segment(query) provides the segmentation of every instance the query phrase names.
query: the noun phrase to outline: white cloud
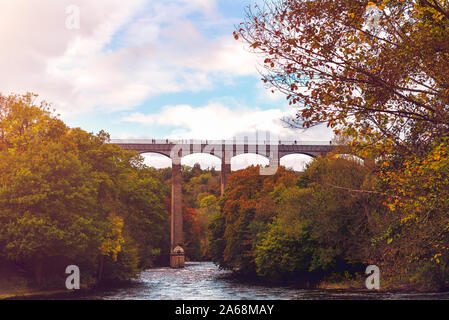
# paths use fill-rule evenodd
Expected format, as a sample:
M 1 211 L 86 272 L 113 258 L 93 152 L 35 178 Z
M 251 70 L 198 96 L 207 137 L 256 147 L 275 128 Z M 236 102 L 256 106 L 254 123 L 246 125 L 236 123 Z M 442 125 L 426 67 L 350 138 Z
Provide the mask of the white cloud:
M 215 79 L 231 79 L 238 76 L 255 74 L 256 59 L 243 48 L 243 44 L 233 40 L 232 35 L 223 35 L 218 32 L 213 36 L 206 34 L 189 19 L 192 14 L 201 15 L 201 22 L 212 28 L 223 21 L 214 0 L 173 0 L 169 2 L 160 0 L 95 0 L 40 0 L 38 4 L 29 0 L 0 1 L 0 31 L 1 45 L 0 68 L 5 76 L 0 78 L 0 93 L 33 91 L 53 103 L 62 114 L 86 112 L 96 109 L 117 110 L 132 109 L 151 97 L 159 94 L 186 91 L 196 91 L 213 88 Z M 81 8 L 81 30 L 69 30 L 65 28 L 65 8 L 73 3 Z
M 269 101 L 273 103 L 278 103 L 283 105 L 288 106 L 288 102 L 286 99 L 286 95 L 276 90 L 274 90 L 270 88 L 261 81 L 260 81 L 256 83 L 257 93 L 257 97 L 259 101 Z
M 306 165 L 312 161 L 312 158 L 306 155 L 298 154 L 291 154 L 293 155 L 288 155 L 280 159 L 280 165 L 294 170 L 297 171 L 304 171 L 306 167 Z
M 195 108 L 189 105 L 177 105 L 164 107 L 161 112 L 151 114 L 133 113 L 128 116 L 124 117 L 123 121 L 155 126 L 172 126 L 177 128 L 165 138 L 180 139 L 229 139 L 235 137 L 240 138 L 247 134 L 251 137 L 255 137 L 255 132 L 258 131 L 262 133 L 269 132 L 273 138 L 278 137 L 283 140 L 313 141 L 330 140 L 332 134 L 331 130 L 327 130 L 322 127 L 312 128 L 306 131 L 289 129 L 285 125 L 281 120 L 282 118 L 294 115 L 295 109 L 290 109 L 287 111 L 279 109 L 273 109 L 263 110 L 256 108 L 248 108 L 240 106 L 232 109 L 221 103 L 213 102 L 205 106 Z
M 22 93 L 31 90 L 52 103 L 60 114 L 87 113 L 93 110 L 131 110 L 153 96 L 161 94 L 189 91 L 196 92 L 213 88 L 218 84 L 228 83 L 241 76 L 257 75 L 256 67 L 258 58 L 246 51 L 243 44 L 233 39 L 232 34 L 219 32 L 221 27 L 235 24 L 218 12 L 216 0 L 94 0 L 39 0 L 15 0 L 11 1 L 0 1 L 0 71 L 0 92 L 7 94 L 11 92 Z M 217 139 L 247 136 L 254 137 L 255 130 L 266 131 L 285 140 L 328 140 L 331 135 L 329 130 L 313 129 L 303 132 L 286 129 L 280 119 L 286 115 L 293 115 L 294 109 L 285 111 L 285 98 L 278 94 L 272 95 L 261 85 L 258 98 L 283 107 L 265 110 L 238 105 L 231 99 L 223 99 L 219 102 L 213 102 L 199 108 L 187 105 L 166 106 L 160 113 L 139 114 L 130 112 L 125 121 L 154 126 L 167 126 L 176 128 L 166 138 L 189 138 Z M 66 7 L 73 4 L 80 7 L 81 30 L 69 30 L 65 28 Z M 233 170 L 258 163 L 256 158 L 249 160 L 252 155 L 233 160 Z M 198 161 L 206 167 L 209 160 L 199 157 L 187 161 Z M 154 160 L 162 166 L 167 165 L 167 159 L 161 158 Z M 119 136 L 131 138 L 136 136 L 122 132 Z M 191 16 L 201 17 L 193 22 Z
M 0 79 L 0 91 L 6 93 L 14 92 L 21 93 L 28 91 L 32 91 L 53 102 L 61 109 L 65 106 L 84 108 L 88 101 L 78 99 L 83 88 L 77 85 L 89 78 L 89 74 L 81 71 L 86 71 L 87 61 L 97 54 L 111 39 L 115 31 L 130 19 L 133 13 L 144 4 L 142 0 L 128 0 L 125 7 L 121 0 L 101 0 L 97 1 L 81 0 L 42 0 L 37 2 L 22 0 L 0 2 L 0 31 L 1 45 L 0 67 L 3 75 Z M 79 30 L 68 30 L 65 25 L 66 15 L 65 8 L 72 4 L 79 6 L 80 10 L 81 25 Z M 65 63 L 76 58 L 77 65 Z M 62 62 L 58 70 L 55 62 Z
M 159 113 L 146 115 L 138 113 L 132 114 L 124 119 L 125 121 L 146 124 L 153 124 L 171 126 L 175 126 L 184 130 L 177 135 L 173 133 L 169 138 L 197 139 L 206 137 L 209 139 L 227 139 L 249 131 L 273 131 L 274 134 L 279 135 L 281 128 L 279 121 L 282 115 L 282 111 L 275 109 L 268 110 L 250 109 L 244 109 L 232 110 L 225 106 L 219 103 L 212 103 L 204 107 L 194 108 L 188 105 L 183 105 L 167 106 Z
M 190 139 L 215 140 L 236 138 L 241 139 L 246 135 L 251 140 L 255 140 L 255 131 L 259 131 L 259 139 L 264 139 L 266 131 L 270 133 L 272 139 L 307 141 L 328 141 L 333 136 L 332 131 L 322 126 L 305 130 L 289 129 L 279 120 L 285 116 L 294 116 L 295 109 L 284 110 L 278 109 L 264 110 L 239 106 L 231 108 L 221 102 L 212 102 L 205 106 L 195 108 L 189 105 L 165 106 L 161 112 L 151 114 L 133 113 L 125 117 L 123 121 L 151 126 L 164 126 L 175 127 L 170 134 L 163 138 L 178 139 Z M 231 165 L 233 170 L 239 170 L 252 165 L 268 165 L 268 159 L 254 154 L 246 154 L 232 158 Z M 199 162 L 202 168 L 214 167 L 220 171 L 220 160 L 209 155 L 195 154 L 183 158 L 181 163 L 192 166 Z M 289 155 L 281 159 L 281 165 L 299 171 L 304 170 L 306 164 L 312 160 L 309 156 L 301 155 Z M 171 161 L 166 157 L 152 154 L 145 155 L 147 164 L 158 168 L 171 166 Z M 128 134 L 123 134 L 113 138 L 121 138 L 125 139 L 142 138 Z M 232 104 L 233 99 L 221 99 Z

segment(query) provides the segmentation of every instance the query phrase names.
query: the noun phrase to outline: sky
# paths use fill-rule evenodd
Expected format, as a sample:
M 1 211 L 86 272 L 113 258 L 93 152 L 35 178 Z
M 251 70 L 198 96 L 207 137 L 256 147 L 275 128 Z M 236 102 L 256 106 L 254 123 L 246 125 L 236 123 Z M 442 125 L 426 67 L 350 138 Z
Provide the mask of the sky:
M 0 0 L 0 71 L 0 92 L 4 94 L 34 92 L 43 100 L 50 102 L 62 119 L 71 127 L 79 127 L 90 132 L 106 131 L 115 139 L 143 138 L 206 139 L 254 138 L 257 130 L 262 137 L 267 132 L 281 140 L 316 141 L 329 141 L 332 137 L 331 131 L 323 126 L 304 131 L 287 129 L 280 119 L 296 114 L 282 94 L 268 90 L 260 79 L 261 62 L 263 58 L 250 52 L 247 45 L 234 39 L 232 33 L 245 16 L 244 8 L 260 0 L 41 0 Z M 236 170 L 251 164 L 268 164 L 268 160 L 256 155 L 242 155 L 232 159 L 232 169 Z M 183 158 L 182 164 L 192 165 L 197 161 L 204 167 L 218 166 L 220 161 L 211 155 L 193 155 Z M 281 164 L 300 171 L 310 159 L 306 155 L 282 157 Z M 158 167 L 170 166 L 170 159 L 147 153 L 145 163 Z

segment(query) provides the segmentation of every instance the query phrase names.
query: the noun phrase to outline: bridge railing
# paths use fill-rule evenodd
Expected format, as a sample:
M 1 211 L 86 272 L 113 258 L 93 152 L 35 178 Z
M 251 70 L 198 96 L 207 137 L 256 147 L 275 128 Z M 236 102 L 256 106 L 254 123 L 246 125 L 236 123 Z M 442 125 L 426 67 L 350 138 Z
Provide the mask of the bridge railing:
M 186 139 L 175 140 L 173 139 L 111 139 L 111 143 L 116 144 L 173 144 L 177 145 L 182 144 L 208 145 L 233 144 L 258 145 L 332 145 L 331 141 L 318 141 L 284 140 L 263 140 L 259 139 L 259 141 L 253 140 L 243 140 L 239 139 L 233 140 L 208 140 Z

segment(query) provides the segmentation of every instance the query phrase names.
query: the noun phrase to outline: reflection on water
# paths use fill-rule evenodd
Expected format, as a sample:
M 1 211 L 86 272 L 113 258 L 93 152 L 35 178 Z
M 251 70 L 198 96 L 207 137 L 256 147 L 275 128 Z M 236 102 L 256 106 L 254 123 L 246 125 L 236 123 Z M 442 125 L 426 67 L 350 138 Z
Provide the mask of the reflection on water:
M 184 269 L 156 268 L 143 271 L 137 279 L 129 287 L 93 293 L 83 297 L 85 299 L 109 299 L 166 300 L 190 299 L 221 300 L 269 299 L 284 300 L 313 299 L 449 299 L 449 293 L 428 294 L 418 293 L 382 293 L 362 291 L 357 292 L 338 290 L 320 290 L 300 289 L 289 287 L 275 287 L 243 283 L 232 278 L 229 271 L 219 270 L 213 263 L 207 262 L 195 263 L 189 262 Z

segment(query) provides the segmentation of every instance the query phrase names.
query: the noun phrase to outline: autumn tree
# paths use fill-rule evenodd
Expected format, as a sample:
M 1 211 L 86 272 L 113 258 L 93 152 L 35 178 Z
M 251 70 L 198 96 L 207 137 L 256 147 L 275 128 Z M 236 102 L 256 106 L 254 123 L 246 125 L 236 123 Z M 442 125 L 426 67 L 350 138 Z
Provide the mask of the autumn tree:
M 46 103 L 36 103 L 36 96 L 29 94 L 24 96 L 0 97 L 0 260 L 13 262 L 34 273 L 37 285 L 42 285 L 47 276 L 63 275 L 66 265 L 77 264 L 83 271 L 83 282 L 87 284 L 100 280 L 127 279 L 135 275 L 139 267 L 147 266 L 149 257 L 160 254 L 168 233 L 168 213 L 163 204 L 167 193 L 158 177 L 143 165 L 143 159 L 134 152 L 123 150 L 118 146 L 109 143 L 109 136 L 103 132 L 94 135 L 77 128 L 70 128 L 54 115 Z
M 381 205 L 376 205 L 378 195 L 360 192 L 355 194 L 351 191 L 367 188 L 372 183 L 370 171 L 355 160 L 316 158 L 296 181 L 295 185 L 283 189 L 279 195 L 275 220 L 269 225 L 268 230 L 262 234 L 256 244 L 255 257 L 257 273 L 261 276 L 276 280 L 295 277 L 311 284 L 320 280 L 330 273 L 363 271 L 361 266 L 370 263 L 372 247 L 371 238 L 378 233 L 377 225 L 378 216 L 383 214 L 387 209 Z
M 210 256 L 208 251 L 210 238 L 210 234 L 209 225 L 212 220 L 219 214 L 219 209 L 217 205 L 219 200 L 213 195 L 204 196 L 204 193 L 200 199 L 200 207 L 198 210 L 197 221 L 200 231 L 201 238 L 200 241 L 200 245 L 202 254 L 202 258 L 210 260 Z
M 359 137 L 373 145 L 389 143 L 396 147 L 412 152 L 423 148 L 433 141 L 449 132 L 449 85 L 447 77 L 449 70 L 449 1 L 411 1 L 389 0 L 371 2 L 354 0 L 318 1 L 274 0 L 261 5 L 248 8 L 246 21 L 239 26 L 234 37 L 244 39 L 254 51 L 264 57 L 263 80 L 272 87 L 286 94 L 290 103 L 299 109 L 297 118 L 305 127 L 324 122 L 337 130 L 344 130 L 348 135 Z M 413 136 L 413 144 L 403 143 Z M 385 152 L 391 149 L 381 148 Z
M 126 190 L 122 194 L 121 200 L 125 207 L 124 212 L 124 217 L 129 238 L 134 239 L 134 245 L 137 249 L 139 260 L 139 268 L 145 268 L 152 267 L 158 264 L 163 264 L 168 258 L 170 238 L 169 213 L 169 209 L 167 203 L 170 196 L 170 186 L 164 180 L 161 174 L 155 170 L 150 168 L 143 167 L 138 170 L 134 170 L 132 174 L 127 180 Z
M 272 222 L 276 215 L 276 197 L 280 188 L 294 184 L 295 178 L 293 174 L 281 167 L 274 176 L 263 176 L 259 174 L 259 167 L 252 166 L 246 169 L 235 172 L 230 176 L 225 194 L 219 201 L 220 213 L 212 221 L 210 225 L 210 247 L 209 251 L 212 258 L 222 268 L 231 269 L 244 274 L 255 273 L 254 249 L 259 235 L 267 230 L 268 224 Z
M 199 261 L 208 259 L 208 227 L 211 220 L 217 212 L 216 206 L 217 198 L 220 192 L 220 178 L 214 169 L 202 169 L 197 162 L 193 167 L 186 166 L 182 166 L 183 188 L 183 213 L 184 235 L 184 248 L 186 252 L 187 259 Z
M 292 126 L 309 127 L 324 122 L 338 134 L 343 134 L 357 156 L 375 158 L 381 184 L 373 184 L 369 192 L 380 192 L 380 201 L 391 211 L 378 219 L 384 229 L 382 235 L 372 240 L 384 250 L 378 253 L 379 263 L 402 281 L 415 285 L 426 283 L 435 288 L 449 285 L 446 263 L 448 256 L 446 250 L 449 240 L 447 232 L 447 213 L 449 209 L 445 196 L 449 188 L 447 166 L 448 157 L 449 109 L 449 0 L 387 0 L 371 1 L 349 0 L 305 0 L 267 0 L 262 6 L 248 7 L 246 21 L 239 25 L 234 33 L 235 39 L 243 39 L 263 60 L 262 76 L 267 86 L 284 93 L 290 104 L 298 109 L 297 116 L 289 122 Z M 430 275 L 435 275 L 435 281 L 430 281 Z
M 36 273 L 36 280 L 39 285 L 42 281 L 42 274 L 45 263 L 61 256 L 63 252 L 66 259 L 75 259 L 92 249 L 97 252 L 100 245 L 103 227 L 97 218 L 95 198 L 97 194 L 96 185 L 87 163 L 80 161 L 72 142 L 68 136 L 69 129 L 59 120 L 52 118 L 45 104 L 37 106 L 32 103 L 33 96 L 29 95 L 24 97 L 13 97 L 3 98 L 1 106 L 2 114 L 2 135 L 1 142 L 3 149 L 0 153 L 0 177 L 1 181 L 0 198 L 0 217 L 1 223 L 0 242 L 5 259 L 24 264 Z M 90 259 L 92 264 L 96 258 L 95 254 L 87 254 L 82 257 L 83 261 Z

